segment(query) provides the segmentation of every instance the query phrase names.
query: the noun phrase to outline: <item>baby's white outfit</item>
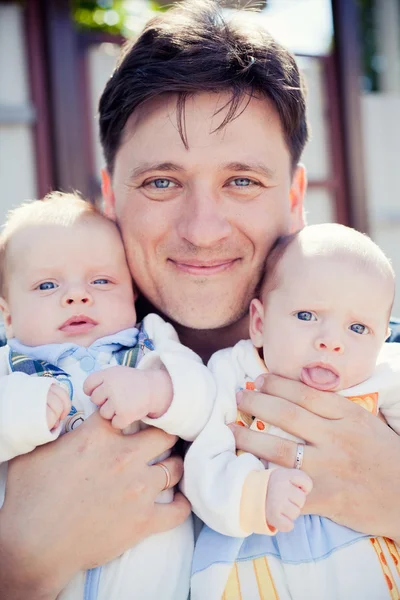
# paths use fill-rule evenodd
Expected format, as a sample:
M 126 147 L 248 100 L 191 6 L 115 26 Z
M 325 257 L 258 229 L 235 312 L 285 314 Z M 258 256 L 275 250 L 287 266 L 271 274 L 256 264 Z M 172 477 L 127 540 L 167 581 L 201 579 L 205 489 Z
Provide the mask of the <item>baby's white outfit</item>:
M 7 461 L 18 455 L 32 451 L 37 446 L 52 441 L 65 431 L 70 431 L 97 409 L 83 391 L 83 384 L 89 373 L 120 364 L 121 349 L 126 364 L 132 364 L 132 352 L 135 352 L 135 363 L 139 369 L 166 368 L 172 380 L 174 394 L 171 406 L 163 416 L 157 419 L 144 419 L 145 424 L 155 426 L 189 441 L 193 440 L 204 426 L 211 412 L 215 391 L 214 380 L 198 356 L 180 343 L 175 330 L 157 315 L 149 315 L 143 321 L 140 330 L 132 328 L 98 340 L 87 349 L 73 344 L 53 344 L 32 348 L 24 346 L 14 339 L 0 350 L 0 507 L 4 500 L 7 471 Z M 190 517 L 184 523 L 172 530 L 152 536 L 98 570 L 78 573 L 58 596 L 59 600 L 160 600 L 187 600 L 193 549 L 193 525 Z M 68 416 L 53 434 L 48 430 L 46 418 L 47 394 L 52 383 L 63 385 L 70 393 L 73 406 Z M 159 496 L 159 502 L 169 502 L 172 498 L 172 490 L 167 490 Z M 157 460 L 164 460 L 165 454 Z
M 369 536 L 339 525 L 326 518 L 315 515 L 299 516 L 291 533 L 278 533 L 265 522 L 265 501 L 271 468 L 249 453 L 235 453 L 235 440 L 227 424 L 237 421 L 243 425 L 244 416 L 237 412 L 236 392 L 267 371 L 251 341 L 245 340 L 212 356 L 209 367 L 216 379 L 217 394 L 210 420 L 186 453 L 183 489 L 192 504 L 194 511 L 205 523 L 196 544 L 192 571 L 191 600 L 400 600 L 400 550 L 391 540 Z M 376 414 L 379 410 L 396 433 L 400 435 L 400 344 L 385 344 L 373 374 L 368 380 L 340 393 Z M 255 419 L 250 428 L 299 441 L 277 428 Z

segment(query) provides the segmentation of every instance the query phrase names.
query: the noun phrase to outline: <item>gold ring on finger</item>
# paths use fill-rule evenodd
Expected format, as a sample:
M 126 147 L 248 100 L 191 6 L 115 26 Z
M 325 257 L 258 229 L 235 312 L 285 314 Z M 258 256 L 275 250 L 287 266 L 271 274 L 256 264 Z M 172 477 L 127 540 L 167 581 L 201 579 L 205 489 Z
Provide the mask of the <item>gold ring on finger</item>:
M 166 476 L 166 481 L 164 486 L 161 491 L 163 491 L 170 487 L 171 480 L 171 476 L 170 472 L 168 468 L 163 462 L 159 462 L 154 466 L 158 466 L 162 468 Z

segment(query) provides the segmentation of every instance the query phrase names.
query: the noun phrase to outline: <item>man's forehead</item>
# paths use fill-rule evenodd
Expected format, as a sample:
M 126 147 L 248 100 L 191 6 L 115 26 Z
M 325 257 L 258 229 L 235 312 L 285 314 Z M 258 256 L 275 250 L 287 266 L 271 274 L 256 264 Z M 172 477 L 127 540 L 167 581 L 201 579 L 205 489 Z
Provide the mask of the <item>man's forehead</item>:
M 187 134 L 187 118 L 194 114 L 196 119 L 190 123 L 190 127 L 204 132 L 210 135 L 219 134 L 226 136 L 229 125 L 249 119 L 251 114 L 257 112 L 255 117 L 273 126 L 272 121 L 276 121 L 280 130 L 280 121 L 276 110 L 270 100 L 265 97 L 250 96 L 245 93 L 235 108 L 234 116 L 224 125 L 232 106 L 232 92 L 228 90 L 219 92 L 203 92 L 187 95 L 182 104 L 178 94 L 174 93 L 166 93 L 145 102 L 135 109 L 129 118 L 124 129 L 124 141 L 134 136 L 136 132 L 144 127 L 153 128 L 158 132 L 169 124 L 179 134 L 180 126 Z M 243 114 L 244 118 L 240 119 Z
M 239 108 L 236 116 L 220 129 L 218 129 L 228 115 L 230 95 L 227 91 L 225 94 L 199 94 L 188 98 L 180 122 L 178 114 L 178 96 L 170 94 L 147 102 L 132 114 L 125 128 L 124 138 L 116 157 L 116 172 L 124 164 L 124 178 L 135 176 L 135 172 L 127 174 L 126 167 L 135 171 L 155 170 L 170 171 L 185 167 L 187 161 L 196 163 L 199 168 L 208 164 L 213 171 L 224 169 L 229 164 L 233 171 L 252 170 L 270 178 L 278 168 L 290 169 L 290 154 L 285 141 L 278 115 L 267 100 L 254 98 Z

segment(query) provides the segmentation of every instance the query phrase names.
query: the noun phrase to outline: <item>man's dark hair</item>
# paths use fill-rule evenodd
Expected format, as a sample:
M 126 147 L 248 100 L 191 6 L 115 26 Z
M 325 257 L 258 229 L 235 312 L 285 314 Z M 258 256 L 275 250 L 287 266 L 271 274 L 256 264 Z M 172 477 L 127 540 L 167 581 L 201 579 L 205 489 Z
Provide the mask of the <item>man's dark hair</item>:
M 218 128 L 222 128 L 236 117 L 252 96 L 269 98 L 278 113 L 287 145 L 291 155 L 293 169 L 297 165 L 308 136 L 305 108 L 305 91 L 303 81 L 293 55 L 273 39 L 263 28 L 253 23 L 249 24 L 241 12 L 228 23 L 224 16 L 217 0 L 188 0 L 153 18 L 136 41 L 125 46 L 118 64 L 103 93 L 99 104 L 100 137 L 108 170 L 112 174 L 116 155 L 121 144 L 124 128 L 133 111 L 145 102 L 166 93 L 176 93 L 178 97 L 177 109 L 179 131 L 183 142 L 187 148 L 184 113 L 186 98 L 196 93 L 230 91 L 231 95 L 225 118 Z

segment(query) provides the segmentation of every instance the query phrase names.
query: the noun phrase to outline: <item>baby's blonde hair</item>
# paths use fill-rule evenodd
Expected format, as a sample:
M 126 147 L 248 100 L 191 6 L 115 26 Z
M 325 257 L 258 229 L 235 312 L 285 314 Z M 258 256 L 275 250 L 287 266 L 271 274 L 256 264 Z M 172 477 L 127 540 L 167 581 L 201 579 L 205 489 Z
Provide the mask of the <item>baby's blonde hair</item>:
M 299 242 L 303 255 L 308 256 L 315 255 L 338 258 L 344 261 L 351 259 L 357 261 L 361 268 L 372 270 L 379 273 L 381 277 L 391 282 L 393 289 L 393 293 L 390 305 L 391 310 L 394 297 L 394 286 L 395 274 L 390 261 L 378 245 L 371 240 L 367 235 L 344 225 L 332 223 L 310 225 L 295 233 L 278 238 L 272 248 L 266 260 L 263 276 L 258 288 L 259 296 L 263 299 L 280 284 L 279 277 L 279 266 L 286 253 L 295 241 Z
M 42 200 L 36 200 L 25 202 L 8 212 L 7 216 L 0 235 L 0 296 L 5 297 L 7 292 L 7 253 L 10 240 L 16 232 L 34 225 L 55 225 L 63 227 L 69 227 L 79 222 L 94 218 L 108 223 L 113 227 L 117 226 L 99 212 L 97 208 L 89 202 L 85 200 L 77 193 L 65 193 L 58 191 L 53 191 L 45 196 Z

